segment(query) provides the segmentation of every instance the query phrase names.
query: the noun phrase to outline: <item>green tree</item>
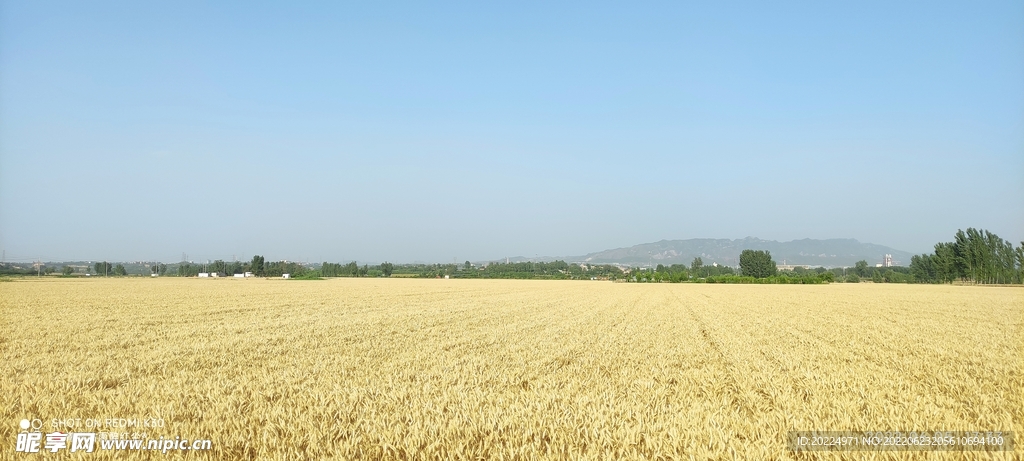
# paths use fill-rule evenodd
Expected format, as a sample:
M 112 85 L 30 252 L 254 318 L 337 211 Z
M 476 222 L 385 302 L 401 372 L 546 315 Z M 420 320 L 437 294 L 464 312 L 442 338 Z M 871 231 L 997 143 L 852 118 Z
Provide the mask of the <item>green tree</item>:
M 934 256 L 926 254 L 916 255 L 911 257 L 910 272 L 918 282 L 926 282 L 930 283 L 938 281 L 937 271 L 936 270 Z
M 906 274 L 895 271 L 888 269 L 882 273 L 882 278 L 884 282 L 889 283 L 907 283 L 911 281 L 911 277 Z
M 390 277 L 393 273 L 394 269 L 394 265 L 393 264 L 388 262 L 385 262 L 380 265 L 380 269 L 385 277 Z M 468 265 L 468 260 L 467 263 Z
M 741 275 L 759 278 L 765 278 L 777 275 L 777 266 L 771 257 L 770 252 L 761 250 L 743 250 L 740 255 L 739 262 L 740 263 Z
M 854 270 L 855 274 L 860 277 L 864 277 L 868 275 L 868 263 L 864 260 L 856 261 Z
M 112 273 L 116 276 L 123 276 L 127 275 L 127 272 L 125 268 L 122 264 L 117 264 L 114 268 Z
M 74 271 L 74 269 L 68 265 L 64 265 L 62 269 L 62 275 L 66 277 L 71 276 Z
M 1024 241 L 1020 242 L 1020 246 L 1015 249 L 1014 253 L 1016 262 L 1017 274 L 1017 283 L 1024 283 Z
M 964 280 L 971 277 L 971 260 L 969 252 L 967 235 L 962 230 L 958 230 L 954 236 L 953 247 L 953 265 L 956 276 L 962 280 Z
M 934 268 L 936 273 L 936 277 L 939 281 L 944 283 L 953 281 L 958 277 L 955 264 L 954 245 L 952 242 L 943 242 L 935 245 L 935 250 L 932 259 Z
M 264 276 L 265 270 L 265 261 L 263 256 L 259 255 L 254 255 L 250 264 L 250 271 L 256 276 L 260 277 Z
M 101 275 L 106 276 L 110 275 L 113 268 L 110 263 L 103 261 L 105 262 L 98 262 L 94 264 L 94 268 L 97 275 Z
M 694 277 L 698 277 L 703 267 L 703 260 L 699 257 L 695 257 L 691 263 L 691 272 Z
M 342 275 L 343 267 L 341 264 L 324 262 L 321 266 L 320 272 L 322 277 L 337 277 Z
M 989 231 L 969 228 L 965 231 L 959 229 L 954 236 L 954 241 L 948 244 L 936 245 L 936 255 L 944 261 L 948 255 L 939 255 L 940 249 L 945 250 L 944 246 L 948 245 L 951 250 L 952 272 L 951 279 L 956 278 L 977 283 L 1001 283 L 1017 279 L 1018 270 L 1016 261 L 1016 251 L 1011 244 Z

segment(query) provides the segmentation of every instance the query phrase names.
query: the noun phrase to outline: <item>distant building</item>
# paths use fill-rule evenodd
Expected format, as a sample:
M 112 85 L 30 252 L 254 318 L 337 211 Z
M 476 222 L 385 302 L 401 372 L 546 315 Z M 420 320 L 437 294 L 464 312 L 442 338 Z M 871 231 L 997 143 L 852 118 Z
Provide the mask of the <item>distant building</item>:
M 198 273 L 198 277 L 201 278 L 207 278 L 211 275 L 209 273 L 201 272 L 202 273 Z
M 781 271 L 792 271 L 797 268 L 810 269 L 809 265 L 788 264 L 785 259 L 782 264 L 777 264 L 777 269 Z
M 810 265 L 796 265 L 784 264 L 780 264 L 776 266 L 779 271 L 792 271 L 797 268 L 810 269 Z
M 286 279 L 290 279 L 290 274 L 288 273 L 284 273 L 283 275 L 282 273 L 282 278 Z
M 885 254 L 883 260 L 882 267 L 892 267 L 894 266 L 891 254 Z

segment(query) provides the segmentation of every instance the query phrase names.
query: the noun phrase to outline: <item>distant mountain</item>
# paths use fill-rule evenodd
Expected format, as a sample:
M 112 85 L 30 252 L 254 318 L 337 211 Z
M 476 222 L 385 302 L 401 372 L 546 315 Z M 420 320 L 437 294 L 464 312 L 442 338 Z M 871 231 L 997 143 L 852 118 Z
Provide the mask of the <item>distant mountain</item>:
M 860 242 L 854 239 L 829 239 L 823 240 L 807 239 L 781 242 L 748 237 L 744 239 L 704 239 L 668 240 L 597 252 L 581 256 L 563 258 L 568 261 L 598 264 L 656 265 L 689 264 L 696 257 L 700 257 L 705 265 L 714 263 L 737 267 L 740 253 L 745 249 L 769 251 L 778 264 L 822 266 L 830 267 L 853 266 L 858 260 L 865 260 L 872 266 L 882 262 L 885 254 L 890 254 L 897 265 L 909 265 L 912 254 L 881 245 Z

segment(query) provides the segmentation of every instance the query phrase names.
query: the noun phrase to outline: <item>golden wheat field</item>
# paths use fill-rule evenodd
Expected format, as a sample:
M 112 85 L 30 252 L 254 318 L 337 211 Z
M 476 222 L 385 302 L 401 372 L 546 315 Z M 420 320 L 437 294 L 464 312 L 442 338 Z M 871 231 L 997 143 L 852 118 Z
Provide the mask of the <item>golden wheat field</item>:
M 211 451 L 101 451 L 60 455 L 76 459 L 145 458 L 188 459 L 955 459 L 1020 459 L 1024 451 L 995 453 L 915 452 L 796 453 L 786 448 L 789 430 L 963 430 L 1024 432 L 1024 290 L 1019 288 L 852 284 L 794 286 L 612 283 L 606 282 L 383 279 L 336 279 L 319 281 L 124 278 L 19 280 L 0 284 L 0 345 L 3 351 L 0 418 L 1 459 L 54 458 L 50 455 L 14 453 L 19 420 L 39 418 L 48 433 L 53 420 L 86 419 L 161 419 L 165 427 L 145 429 L 147 437 L 210 439 Z

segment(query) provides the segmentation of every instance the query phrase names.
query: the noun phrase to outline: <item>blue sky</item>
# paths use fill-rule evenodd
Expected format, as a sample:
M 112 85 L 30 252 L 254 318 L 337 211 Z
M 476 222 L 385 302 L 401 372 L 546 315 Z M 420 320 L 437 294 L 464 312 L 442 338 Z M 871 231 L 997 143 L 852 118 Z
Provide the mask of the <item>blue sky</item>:
M 190 259 L 247 258 L 259 252 L 269 259 L 435 261 L 498 259 L 505 256 L 573 255 L 664 239 L 761 237 L 765 239 L 850 238 L 922 253 L 963 227 L 986 228 L 1019 244 L 1024 229 L 1024 2 L 890 2 L 823 5 L 819 2 L 773 5 L 738 3 L 552 4 L 548 2 L 348 5 L 325 4 L 5 2 L 0 5 L 0 243 L 9 259 L 179 260 L 184 251 Z

